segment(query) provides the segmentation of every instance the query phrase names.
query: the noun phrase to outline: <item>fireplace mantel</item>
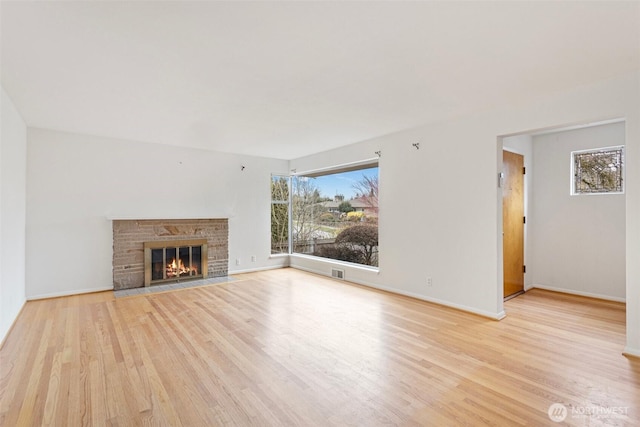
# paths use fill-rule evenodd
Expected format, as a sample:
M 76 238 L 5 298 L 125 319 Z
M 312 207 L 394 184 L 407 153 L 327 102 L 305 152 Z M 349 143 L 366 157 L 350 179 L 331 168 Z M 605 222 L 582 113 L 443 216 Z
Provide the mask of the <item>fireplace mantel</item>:
M 192 220 L 197 220 L 220 219 L 229 219 L 233 217 L 232 215 L 228 215 L 194 216 L 185 215 L 175 216 L 149 216 L 127 215 L 107 215 L 106 219 L 110 221 L 125 220 Z

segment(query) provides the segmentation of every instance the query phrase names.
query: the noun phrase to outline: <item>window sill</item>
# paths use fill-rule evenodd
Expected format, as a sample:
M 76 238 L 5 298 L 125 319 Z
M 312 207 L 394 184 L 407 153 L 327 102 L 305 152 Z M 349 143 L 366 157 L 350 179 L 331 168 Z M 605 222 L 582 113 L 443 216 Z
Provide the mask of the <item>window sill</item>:
M 617 195 L 623 195 L 626 193 L 623 191 L 621 192 L 605 192 L 577 193 L 573 193 L 569 194 L 572 196 L 596 196 Z
M 375 267 L 358 264 L 337 260 L 315 256 L 309 255 L 292 253 L 294 254 L 289 255 L 293 258 L 303 259 L 326 264 L 334 266 L 347 267 L 353 269 L 379 274 L 380 270 L 379 267 Z

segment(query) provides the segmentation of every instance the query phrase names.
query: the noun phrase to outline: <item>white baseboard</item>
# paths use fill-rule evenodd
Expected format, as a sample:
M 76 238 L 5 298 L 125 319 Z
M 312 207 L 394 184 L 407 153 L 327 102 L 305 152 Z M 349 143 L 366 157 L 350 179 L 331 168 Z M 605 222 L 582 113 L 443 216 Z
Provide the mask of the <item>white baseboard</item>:
M 428 297 L 410 292 L 399 290 L 396 288 L 387 287 L 361 280 L 348 279 L 344 281 L 377 289 L 396 294 L 406 296 L 425 301 L 471 313 L 494 320 L 500 320 L 507 316 L 504 311 L 497 313 L 489 312 L 458 304 L 452 303 L 434 298 Z M 296 265 L 291 265 L 291 267 L 297 269 L 331 278 L 326 272 Z
M 623 355 L 628 356 L 630 356 L 640 358 L 640 349 L 637 349 L 631 348 L 627 346 L 628 347 L 625 347 L 623 351 Z
M 107 291 L 113 291 L 113 286 L 108 287 L 94 288 L 76 290 L 57 292 L 46 294 L 35 295 L 27 297 L 27 301 L 30 301 L 42 299 L 53 298 L 66 296 L 83 294 Z
M 90 293 L 106 291 L 114 291 L 113 285 L 109 287 L 93 288 L 50 293 L 44 294 L 35 295 L 27 297 L 27 301 L 60 297 Z M 288 267 L 285 265 L 273 265 L 275 266 L 258 267 L 258 268 L 242 270 L 228 271 L 228 275 L 246 273 L 283 268 Z
M 289 267 L 287 266 L 289 265 L 276 265 L 270 266 L 260 267 L 249 269 L 238 270 L 228 271 L 228 275 L 239 274 L 256 272 L 270 270 L 285 268 Z
M 536 284 L 533 284 L 526 288 L 527 291 L 534 288 L 575 295 L 605 300 L 626 303 L 626 299 L 624 298 L 586 292 L 549 286 Z

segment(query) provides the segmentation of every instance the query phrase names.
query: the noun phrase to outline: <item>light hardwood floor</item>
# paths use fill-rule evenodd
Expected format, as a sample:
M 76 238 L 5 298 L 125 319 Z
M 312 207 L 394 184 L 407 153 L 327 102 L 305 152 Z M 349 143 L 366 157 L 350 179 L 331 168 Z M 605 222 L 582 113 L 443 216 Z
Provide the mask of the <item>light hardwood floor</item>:
M 568 416 L 565 423 L 576 425 L 638 425 L 640 396 L 640 360 L 623 357 L 625 305 L 537 290 L 506 302 L 507 318 L 498 322 L 429 303 L 332 280 L 289 268 L 237 276 L 239 281 L 150 295 L 114 299 L 111 292 L 28 302 L 0 352 L 0 426 L 160 425 L 183 426 L 239 425 L 362 426 L 391 425 L 453 426 L 458 425 L 555 425 L 546 414 L 551 403 L 559 402 L 570 408 L 625 408 L 626 414 L 605 418 Z

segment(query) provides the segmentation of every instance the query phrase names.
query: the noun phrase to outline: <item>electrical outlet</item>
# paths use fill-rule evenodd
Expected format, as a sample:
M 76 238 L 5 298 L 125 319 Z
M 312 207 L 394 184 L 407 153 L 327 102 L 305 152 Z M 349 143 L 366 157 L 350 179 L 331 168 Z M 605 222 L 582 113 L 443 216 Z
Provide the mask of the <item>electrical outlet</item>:
M 430 287 L 433 285 L 432 277 L 427 277 L 427 286 Z
M 238 258 L 236 258 L 236 265 L 240 265 L 240 259 Z
M 257 259 L 255 255 L 252 255 L 251 257 L 251 261 L 254 262 L 256 262 Z

